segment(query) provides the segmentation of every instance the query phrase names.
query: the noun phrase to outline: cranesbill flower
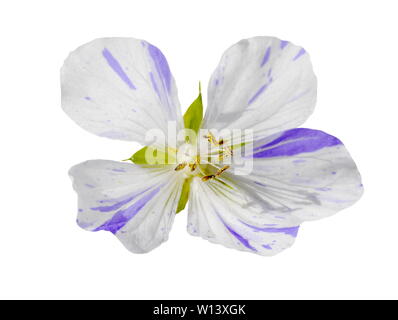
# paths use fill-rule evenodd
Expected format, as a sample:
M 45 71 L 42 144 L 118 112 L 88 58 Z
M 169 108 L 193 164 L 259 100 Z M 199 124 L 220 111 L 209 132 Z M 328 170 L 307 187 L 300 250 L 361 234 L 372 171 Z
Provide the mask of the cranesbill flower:
M 129 38 L 108 38 L 98 39 L 80 47 L 68 56 L 61 71 L 63 110 L 81 127 L 101 137 L 139 142 L 145 146 L 126 161 L 90 160 L 72 167 L 69 172 L 78 196 L 78 226 L 90 231 L 109 230 L 132 252 L 141 253 L 148 252 L 167 240 L 176 213 L 182 210 L 188 202 L 188 233 L 228 247 L 263 255 L 273 255 L 292 245 L 302 222 L 327 217 L 349 206 L 359 199 L 363 191 L 360 177 L 355 164 L 340 140 L 322 131 L 298 128 L 312 113 L 315 105 L 317 83 L 308 55 L 304 49 L 289 42 L 270 37 L 256 37 L 239 41 L 225 52 L 208 85 L 208 105 L 204 118 L 201 92 L 182 117 L 175 82 L 164 55 L 158 48 L 145 41 Z M 178 133 L 185 128 L 183 137 Z

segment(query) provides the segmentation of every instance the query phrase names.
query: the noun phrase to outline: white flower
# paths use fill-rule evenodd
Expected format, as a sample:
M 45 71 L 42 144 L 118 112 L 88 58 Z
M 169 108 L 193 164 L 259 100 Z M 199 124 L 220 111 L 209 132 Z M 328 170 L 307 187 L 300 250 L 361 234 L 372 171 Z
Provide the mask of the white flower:
M 302 222 L 329 216 L 349 206 L 359 199 L 363 191 L 360 177 L 355 164 L 340 140 L 321 131 L 301 128 L 293 129 L 303 123 L 313 111 L 316 99 L 316 80 L 308 55 L 304 49 L 289 42 L 270 37 L 257 37 L 240 41 L 225 52 L 209 83 L 208 90 L 208 106 L 203 121 L 201 94 L 191 106 L 186 115 L 182 117 L 175 83 L 166 60 L 160 50 L 145 41 L 129 38 L 107 38 L 94 40 L 71 53 L 62 69 L 62 105 L 65 112 L 84 129 L 103 137 L 139 142 L 145 145 L 146 134 L 156 128 L 167 136 L 169 123 L 174 123 L 177 130 L 187 127 L 197 132 L 200 126 L 205 132 L 185 143 L 178 143 L 166 150 L 167 164 L 150 165 L 144 156 L 151 148 L 144 148 L 130 158 L 133 163 L 102 160 L 90 160 L 75 166 L 69 171 L 78 197 L 78 225 L 89 231 L 106 230 L 112 232 L 130 251 L 138 253 L 148 252 L 166 241 L 176 213 L 182 209 L 189 198 L 188 233 L 225 246 L 262 255 L 273 255 L 292 245 Z M 243 154 L 243 158 L 252 163 L 253 169 L 248 175 L 235 174 L 233 159 L 244 147 L 250 146 L 252 152 Z M 252 130 L 253 138 L 244 137 L 243 143 L 237 144 L 226 136 L 213 134 L 224 129 Z M 211 151 L 196 153 L 196 144 L 206 144 Z M 216 156 L 222 163 L 211 163 L 209 153 Z

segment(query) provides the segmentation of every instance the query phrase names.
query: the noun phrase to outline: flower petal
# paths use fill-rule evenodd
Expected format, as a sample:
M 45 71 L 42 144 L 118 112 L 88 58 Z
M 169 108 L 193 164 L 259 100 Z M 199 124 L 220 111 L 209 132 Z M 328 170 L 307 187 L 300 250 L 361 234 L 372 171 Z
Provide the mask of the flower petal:
M 191 190 L 191 199 L 189 208 L 188 225 L 188 232 L 192 235 L 201 237 L 215 243 L 221 244 L 227 247 L 262 255 L 274 255 L 289 247 L 293 244 L 299 228 L 298 220 L 294 218 L 288 219 L 278 217 L 266 212 L 259 201 L 250 194 L 242 190 L 231 180 L 221 182 L 221 180 L 210 180 L 204 183 L 200 178 L 195 178 L 192 183 Z
M 70 171 L 74 188 L 78 195 L 78 217 L 77 222 L 81 228 L 91 231 L 107 230 L 115 234 L 128 250 L 138 253 L 148 252 L 166 241 L 174 219 L 182 185 L 178 176 L 174 174 L 172 170 L 143 168 L 133 164 L 102 160 L 90 160 L 72 167 Z
M 222 57 L 219 65 L 211 77 L 208 88 L 208 106 L 204 121 L 204 128 L 221 130 L 225 128 L 232 129 L 254 129 L 257 136 L 268 136 L 279 131 L 297 127 L 305 121 L 314 109 L 316 98 L 316 78 L 313 72 L 309 57 L 304 49 L 289 42 L 270 37 L 257 37 L 242 40 L 228 49 Z
M 181 128 L 182 119 L 175 82 L 165 58 L 160 50 L 148 42 L 131 38 L 101 38 L 88 43 L 73 51 L 66 60 L 61 71 L 62 99 L 62 106 L 64 110 L 78 125 L 95 134 L 113 139 L 128 140 L 134 140 L 144 144 L 147 130 L 157 128 L 167 132 L 167 121 L 176 121 Z
M 302 221 L 319 219 L 333 214 L 353 204 L 361 197 L 363 190 L 360 175 L 354 162 L 340 140 L 321 131 L 302 128 L 285 131 L 255 142 L 253 150 L 253 170 L 251 174 L 245 177 L 237 176 L 240 181 L 240 186 L 248 192 L 256 193 L 270 212 L 279 212 L 281 216 L 295 217 Z

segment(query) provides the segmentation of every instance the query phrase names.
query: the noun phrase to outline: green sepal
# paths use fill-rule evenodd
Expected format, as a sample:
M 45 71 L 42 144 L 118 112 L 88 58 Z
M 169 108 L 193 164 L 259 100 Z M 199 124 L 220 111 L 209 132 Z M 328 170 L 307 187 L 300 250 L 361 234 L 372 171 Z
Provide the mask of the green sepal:
M 201 91 L 201 86 L 199 82 L 199 94 L 198 96 L 190 106 L 187 110 L 183 117 L 184 121 L 184 125 L 186 129 L 191 129 L 195 131 L 197 134 L 201 126 L 203 115 L 203 105 Z
M 184 209 L 188 201 L 190 190 L 190 184 L 192 179 L 190 178 L 187 179 L 186 178 L 183 184 L 180 198 L 178 204 L 176 213 L 178 213 Z
M 139 150 L 135 153 L 128 159 L 125 160 L 129 160 L 136 164 L 147 164 L 147 162 L 145 156 L 146 152 L 148 148 L 148 146 L 145 147 Z
M 135 153 L 128 159 L 127 159 L 123 161 L 127 161 L 129 160 L 136 164 L 143 165 L 166 165 L 170 163 L 175 163 L 175 155 L 169 152 L 165 152 L 161 150 L 148 146 L 146 146 L 139 150 Z M 147 155 L 151 155 L 153 157 L 153 161 L 155 159 L 159 160 L 159 162 L 153 163 L 148 162 Z

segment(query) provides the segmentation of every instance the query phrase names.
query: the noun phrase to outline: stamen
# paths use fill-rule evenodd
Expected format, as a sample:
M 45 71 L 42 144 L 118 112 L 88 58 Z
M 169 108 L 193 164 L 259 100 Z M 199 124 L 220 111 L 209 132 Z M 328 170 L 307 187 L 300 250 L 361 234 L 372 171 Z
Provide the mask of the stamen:
M 229 165 L 225 165 L 225 166 L 221 168 L 221 169 L 217 171 L 215 175 L 218 176 L 219 176 L 228 169 L 231 167 Z
M 209 133 L 203 137 L 207 139 L 209 143 L 213 143 L 213 137 L 211 133 Z
M 191 172 L 195 171 L 197 167 L 198 163 L 197 162 L 189 164 L 189 166 L 191 170 Z
M 187 164 L 188 163 L 181 163 L 180 165 L 179 163 L 175 169 L 175 171 L 179 171 L 185 168 Z
M 231 165 L 226 165 L 220 169 L 215 165 L 209 162 L 208 164 L 211 165 L 217 169 L 218 169 L 216 173 L 211 175 L 206 175 L 202 177 L 202 181 L 206 182 L 207 181 L 211 179 L 217 178 L 218 177 L 224 172 L 231 167 L 229 166 Z
M 231 148 L 228 146 L 226 146 L 225 149 L 229 154 L 231 156 L 233 156 L 233 152 L 232 148 Z
M 191 172 L 196 172 L 198 169 L 198 173 L 201 177 L 202 181 L 208 181 L 212 179 L 216 179 L 220 177 L 224 172 L 230 168 L 230 165 L 225 165 L 220 168 L 221 165 L 217 165 L 210 160 L 213 158 L 217 158 L 221 161 L 228 157 L 232 156 L 232 148 L 226 145 L 224 139 L 217 140 L 214 135 L 210 131 L 202 137 L 206 138 L 211 145 L 211 150 L 207 153 L 205 157 L 196 154 L 196 158 L 190 161 L 178 164 L 174 171 L 181 170 L 188 166 Z M 213 174 L 208 174 L 207 170 L 202 170 L 202 164 L 206 164 L 215 168 L 212 170 Z
M 208 132 L 207 135 L 204 136 L 208 141 L 216 146 L 221 145 L 224 143 L 224 140 L 222 139 L 218 141 L 216 139 L 212 133 L 210 132 Z
M 211 179 L 215 178 L 215 175 L 206 175 L 208 176 L 203 176 L 202 179 L 202 181 L 206 182 L 207 181 Z

